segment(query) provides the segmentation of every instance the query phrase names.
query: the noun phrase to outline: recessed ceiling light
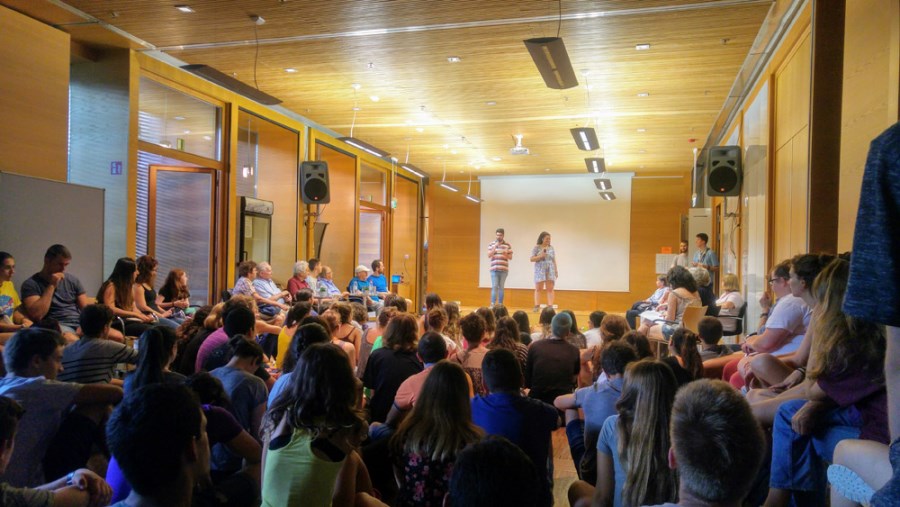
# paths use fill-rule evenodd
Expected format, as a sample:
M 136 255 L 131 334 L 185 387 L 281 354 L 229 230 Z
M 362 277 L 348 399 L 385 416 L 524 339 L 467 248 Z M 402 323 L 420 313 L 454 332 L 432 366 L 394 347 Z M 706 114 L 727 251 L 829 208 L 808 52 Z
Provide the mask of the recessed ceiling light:
M 184 130 L 183 133 L 185 134 L 189 134 L 192 132 L 189 130 Z
M 639 153 L 643 154 L 647 152 L 646 151 L 645 149 L 641 149 L 640 148 Z
M 490 106 L 494 106 L 498 103 L 497 102 L 492 100 L 490 101 L 485 102 L 485 105 Z
M 449 63 L 457 63 L 461 62 L 461 57 L 457 56 L 450 56 L 446 58 Z
M 354 107 L 350 110 L 355 111 L 361 111 L 361 108 L 359 107 Z
M 354 90 L 358 90 L 361 88 L 361 84 L 357 83 L 352 83 L 351 86 Z
M 502 160 L 502 158 L 500 157 L 492 157 L 492 159 L 493 161 L 498 162 Z
M 177 121 L 181 121 L 185 120 L 185 117 L 183 116 L 176 116 L 172 118 Z
M 650 50 L 651 46 L 650 44 L 638 44 L 635 46 L 635 50 L 640 51 Z
M 371 95 L 370 98 L 373 102 L 377 102 L 380 101 L 380 97 L 376 95 Z
M 368 64 L 367 62 L 367 69 L 374 69 L 375 65 L 373 62 L 369 62 Z
M 191 13 L 195 12 L 194 9 L 187 5 L 176 5 L 175 8 L 180 11 L 184 13 Z
M 639 128 L 635 130 L 640 133 L 646 132 L 646 129 L 644 128 Z
M 422 127 L 417 127 L 415 130 L 420 133 L 424 131 L 424 128 Z
M 207 135 L 206 135 L 202 137 L 204 138 L 203 139 L 208 141 L 212 140 L 212 137 Z
M 545 172 L 549 172 L 552 170 L 549 168 L 545 168 Z
M 296 73 L 297 71 L 297 69 L 293 68 L 285 68 L 284 71 L 288 73 Z
M 587 84 L 586 83 L 585 88 L 589 91 L 593 90 L 594 86 L 593 84 Z
M 455 155 L 457 154 L 457 150 L 451 150 L 451 154 Z
M 449 145 L 447 144 L 445 144 L 442 146 L 444 150 L 449 149 Z
M 649 97 L 650 95 L 650 93 L 648 92 L 641 92 L 636 94 L 638 95 L 636 96 L 641 97 Z

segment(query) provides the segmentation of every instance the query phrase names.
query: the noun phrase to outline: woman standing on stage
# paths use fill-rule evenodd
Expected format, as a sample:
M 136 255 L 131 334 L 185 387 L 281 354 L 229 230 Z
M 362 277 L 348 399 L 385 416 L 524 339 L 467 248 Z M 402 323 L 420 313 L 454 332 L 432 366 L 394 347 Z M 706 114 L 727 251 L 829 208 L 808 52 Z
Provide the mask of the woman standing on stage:
M 537 245 L 532 249 L 530 261 L 535 263 L 534 270 L 535 291 L 534 298 L 535 307 L 534 312 L 538 311 L 540 307 L 540 291 L 542 287 L 546 289 L 548 306 L 552 307 L 554 299 L 554 289 L 555 281 L 558 277 L 558 270 L 555 257 L 555 251 L 551 245 L 551 234 L 545 231 L 540 233 L 537 241 Z

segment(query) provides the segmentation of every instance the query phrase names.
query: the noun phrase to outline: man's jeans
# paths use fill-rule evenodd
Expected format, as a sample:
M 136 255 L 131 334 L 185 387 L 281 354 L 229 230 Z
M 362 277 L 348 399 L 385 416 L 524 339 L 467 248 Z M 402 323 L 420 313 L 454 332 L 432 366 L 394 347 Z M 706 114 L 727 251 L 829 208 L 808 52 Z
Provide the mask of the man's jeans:
M 490 272 L 491 274 L 492 285 L 491 292 L 491 304 L 498 303 L 503 305 L 504 297 L 504 285 L 509 271 L 505 271 L 495 270 Z

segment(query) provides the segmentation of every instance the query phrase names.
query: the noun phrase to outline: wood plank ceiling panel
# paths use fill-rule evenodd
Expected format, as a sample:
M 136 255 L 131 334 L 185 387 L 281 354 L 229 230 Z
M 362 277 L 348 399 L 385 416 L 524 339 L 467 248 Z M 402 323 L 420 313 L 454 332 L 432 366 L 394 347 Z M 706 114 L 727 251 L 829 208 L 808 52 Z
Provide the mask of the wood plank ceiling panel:
M 692 158 L 691 148 L 704 140 L 772 3 L 738 0 L 715 1 L 685 0 L 563 2 L 561 33 L 576 72 L 589 71 L 587 77 L 579 75 L 580 87 L 567 90 L 546 89 L 521 40 L 557 34 L 557 3 L 543 0 L 403 1 L 394 2 L 339 0 L 327 2 L 185 0 L 196 12 L 183 15 L 165 1 L 70 0 L 66 2 L 164 50 L 184 62 L 208 64 L 285 101 L 284 106 L 342 134 L 353 134 L 404 159 L 409 146 L 410 161 L 438 177 L 445 164 L 450 174 L 466 178 L 467 174 L 584 173 L 584 158 L 596 154 L 577 150 L 567 129 L 588 124 L 597 128 L 609 170 L 651 174 L 688 172 Z M 514 134 L 523 134 L 530 156 L 510 156 Z M 267 23 L 257 27 L 248 19 L 251 14 L 263 15 Z M 635 51 L 635 44 L 652 44 L 649 51 Z M 460 63 L 448 63 L 450 55 L 462 58 Z M 350 84 L 362 85 L 355 93 Z

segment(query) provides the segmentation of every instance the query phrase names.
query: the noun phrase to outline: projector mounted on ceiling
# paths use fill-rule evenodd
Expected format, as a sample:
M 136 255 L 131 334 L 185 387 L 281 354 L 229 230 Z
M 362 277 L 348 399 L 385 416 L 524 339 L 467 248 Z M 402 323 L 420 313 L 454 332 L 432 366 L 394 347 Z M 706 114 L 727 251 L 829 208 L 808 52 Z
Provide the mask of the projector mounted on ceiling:
M 523 146 L 522 147 L 522 142 L 523 134 L 517 134 L 513 136 L 515 138 L 516 144 L 513 148 L 510 149 L 510 155 L 529 155 L 530 153 L 529 149 Z

